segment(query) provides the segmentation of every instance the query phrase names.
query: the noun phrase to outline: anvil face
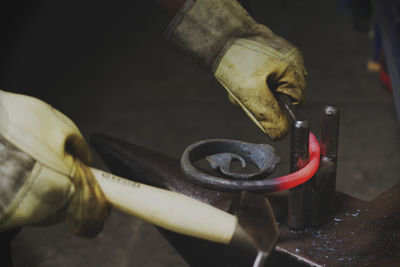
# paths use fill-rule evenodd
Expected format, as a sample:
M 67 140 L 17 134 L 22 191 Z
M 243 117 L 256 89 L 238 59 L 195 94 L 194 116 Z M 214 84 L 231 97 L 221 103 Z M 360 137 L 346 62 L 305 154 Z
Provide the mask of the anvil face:
M 268 261 L 267 265 L 298 266 L 341 266 L 345 265 L 392 266 L 400 264 L 400 205 L 400 184 L 368 203 L 339 192 L 336 193 L 336 213 L 333 219 L 318 228 L 308 228 L 301 230 L 291 230 L 286 224 L 287 204 L 284 198 L 275 198 L 270 200 L 280 224 L 280 236 L 277 244 Z M 93 135 L 90 142 L 112 172 L 123 177 L 141 177 L 137 181 L 184 194 L 210 204 L 223 210 L 228 211 L 235 194 L 216 191 L 203 188 L 189 182 L 181 171 L 179 161 L 148 149 L 101 135 Z M 223 257 L 226 246 L 189 237 L 158 228 L 162 234 L 191 266 L 223 266 Z

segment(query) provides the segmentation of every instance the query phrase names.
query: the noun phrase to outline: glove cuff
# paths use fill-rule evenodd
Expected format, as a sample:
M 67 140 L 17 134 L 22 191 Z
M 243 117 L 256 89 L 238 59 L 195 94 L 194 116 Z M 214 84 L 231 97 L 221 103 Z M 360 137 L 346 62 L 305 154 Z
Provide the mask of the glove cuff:
M 13 228 L 30 225 L 41 225 L 54 223 L 61 220 L 65 209 L 71 196 L 74 192 L 74 188 L 71 184 L 70 180 L 62 174 L 57 172 L 41 163 L 15 146 L 0 134 L 0 231 L 4 231 Z
M 256 23 L 242 6 L 236 0 L 188 0 L 171 22 L 166 31 L 166 38 L 170 40 L 197 58 L 209 69 L 214 73 L 217 66 L 225 51 L 235 39 L 241 36 L 249 30 Z
M 101 189 L 93 175 L 86 165 L 75 159 L 74 168 L 71 172 L 70 178 L 38 161 L 16 147 L 0 134 L 0 232 L 22 226 L 37 226 L 50 224 L 60 221 L 65 215 L 68 228 L 75 235 L 89 238 L 97 235 L 101 230 L 104 221 L 109 213 L 109 206 Z

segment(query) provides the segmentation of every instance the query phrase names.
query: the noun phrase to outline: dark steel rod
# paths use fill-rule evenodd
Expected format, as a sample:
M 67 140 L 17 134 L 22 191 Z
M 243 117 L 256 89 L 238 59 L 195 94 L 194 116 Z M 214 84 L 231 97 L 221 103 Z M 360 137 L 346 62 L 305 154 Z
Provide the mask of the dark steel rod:
M 309 125 L 308 121 L 301 121 L 299 120 L 292 123 L 291 139 L 290 167 L 290 172 L 294 172 L 303 167 L 308 163 L 309 159 Z M 306 223 L 306 219 L 305 200 L 304 202 L 305 194 L 305 183 L 298 186 L 289 190 L 288 201 L 288 225 L 293 228 L 299 229 L 304 227 Z
M 321 139 L 321 157 L 327 158 L 330 161 L 336 163 L 337 157 L 338 146 L 339 124 L 339 111 L 336 107 L 331 105 L 328 105 L 323 108 L 322 114 L 323 118 L 322 120 Z
M 322 119 L 321 140 L 320 144 L 321 150 L 321 157 L 319 170 L 317 172 L 306 184 L 307 190 L 306 188 L 307 200 L 306 205 L 310 208 L 309 221 L 312 226 L 318 226 L 324 223 L 331 218 L 332 218 L 335 212 L 335 194 L 336 180 L 337 158 L 338 145 L 339 123 L 339 112 L 337 108 L 333 106 L 325 106 L 322 111 Z

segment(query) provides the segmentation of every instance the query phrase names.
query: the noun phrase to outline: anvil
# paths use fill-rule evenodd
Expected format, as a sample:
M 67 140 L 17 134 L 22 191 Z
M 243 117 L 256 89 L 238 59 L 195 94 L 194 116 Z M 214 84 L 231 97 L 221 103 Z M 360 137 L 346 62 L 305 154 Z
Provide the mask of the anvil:
M 301 230 L 294 230 L 286 225 L 287 219 L 286 215 L 287 207 L 287 197 L 275 197 L 270 199 L 280 226 L 280 236 L 272 254 L 268 260 L 267 265 L 299 266 L 341 266 L 345 265 L 394 266 L 400 263 L 400 202 L 400 184 L 370 202 L 366 202 L 336 191 L 335 200 L 336 211 L 333 218 L 321 226 L 312 228 L 308 227 Z M 92 145 L 112 172 L 122 177 L 139 177 L 139 182 L 181 193 L 217 207 L 227 212 L 235 196 L 234 194 L 207 189 L 189 182 L 181 170 L 179 161 L 163 154 L 132 144 L 96 133 L 91 139 Z M 223 266 L 222 260 L 225 246 L 219 244 L 177 234 L 163 229 L 158 229 L 162 234 L 175 248 L 190 266 Z

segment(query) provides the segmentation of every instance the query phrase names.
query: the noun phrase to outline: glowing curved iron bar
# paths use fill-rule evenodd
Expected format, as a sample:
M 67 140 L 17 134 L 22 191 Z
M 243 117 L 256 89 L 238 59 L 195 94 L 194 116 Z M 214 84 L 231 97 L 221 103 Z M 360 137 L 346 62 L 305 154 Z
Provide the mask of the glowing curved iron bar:
M 272 179 L 277 180 L 278 184 L 278 189 L 273 191 L 280 191 L 292 188 L 309 180 L 316 172 L 319 166 L 320 160 L 320 147 L 318 141 L 314 135 L 314 134 L 310 132 L 309 139 L 309 147 L 310 161 L 306 166 L 299 170 L 293 173 Z
M 264 193 L 276 192 L 292 188 L 309 180 L 316 172 L 319 166 L 320 158 L 320 146 L 315 136 L 310 131 L 309 140 L 309 147 L 310 161 L 305 167 L 293 173 L 279 177 L 273 178 L 269 178 L 262 180 L 235 180 L 217 177 L 201 172 L 192 165 L 189 160 L 189 153 L 190 149 L 184 152 L 181 161 L 181 166 L 184 173 L 186 174 L 187 178 L 200 185 L 211 189 L 230 192 L 249 191 Z

